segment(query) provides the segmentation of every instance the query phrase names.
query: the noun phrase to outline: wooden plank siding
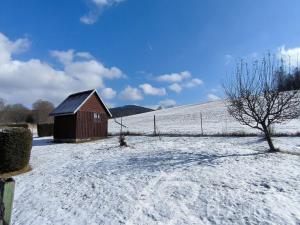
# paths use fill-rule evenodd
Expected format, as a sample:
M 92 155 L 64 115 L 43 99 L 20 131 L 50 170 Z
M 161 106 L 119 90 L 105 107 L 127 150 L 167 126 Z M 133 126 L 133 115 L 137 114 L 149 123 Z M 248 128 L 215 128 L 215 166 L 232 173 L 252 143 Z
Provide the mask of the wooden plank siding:
M 95 119 L 94 116 L 94 112 L 90 112 L 80 111 L 77 114 L 77 128 L 76 133 L 77 139 L 84 139 L 93 138 L 106 137 L 107 135 L 107 131 L 108 121 L 106 113 L 97 113 L 100 115 L 100 119 Z
M 108 117 L 104 107 L 101 103 L 101 102 L 96 95 L 97 94 L 93 94 L 82 106 L 77 113 L 77 128 L 76 133 L 77 139 L 82 139 L 95 138 L 106 137 L 107 135 L 107 129 Z M 94 119 L 94 113 L 98 113 L 100 115 L 100 119 Z
M 101 102 L 96 95 L 97 94 L 93 94 L 80 108 L 79 111 L 92 112 L 97 112 L 102 113 L 100 112 L 106 113 L 106 112 L 103 105 L 99 102 Z

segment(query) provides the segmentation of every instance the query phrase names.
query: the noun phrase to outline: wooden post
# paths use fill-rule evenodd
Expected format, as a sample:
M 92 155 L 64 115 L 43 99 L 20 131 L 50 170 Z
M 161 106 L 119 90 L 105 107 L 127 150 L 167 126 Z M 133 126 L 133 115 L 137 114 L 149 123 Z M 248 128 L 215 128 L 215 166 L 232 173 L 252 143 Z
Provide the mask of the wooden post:
M 154 114 L 154 136 L 158 135 L 157 134 L 156 129 L 156 116 Z
M 201 127 L 201 133 L 203 137 L 203 122 L 202 113 L 200 113 Z
M 10 225 L 11 221 L 12 212 L 13 204 L 14 193 L 15 185 L 15 181 L 11 178 L 7 178 L 9 179 L 0 179 L 0 225 Z
M 121 136 L 122 134 L 122 127 L 123 129 L 122 117 L 121 118 Z

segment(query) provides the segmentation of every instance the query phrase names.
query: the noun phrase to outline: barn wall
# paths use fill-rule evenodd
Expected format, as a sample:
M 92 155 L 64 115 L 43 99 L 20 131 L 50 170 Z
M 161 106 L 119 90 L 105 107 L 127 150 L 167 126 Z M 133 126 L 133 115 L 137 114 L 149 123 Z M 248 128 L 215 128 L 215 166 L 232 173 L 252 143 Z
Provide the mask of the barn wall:
M 107 136 L 108 128 L 108 117 L 104 107 L 99 100 L 96 95 L 97 94 L 95 94 L 91 96 L 79 110 L 77 113 L 77 122 L 76 135 L 77 139 L 81 139 L 98 138 L 105 137 Z M 100 114 L 100 119 L 94 119 L 94 113 L 96 113 Z
M 62 140 L 75 139 L 76 139 L 76 115 L 68 115 L 64 116 L 56 116 L 54 119 L 54 139 Z
M 89 112 L 81 111 L 77 113 L 77 135 L 76 133 L 77 139 L 84 139 L 95 138 L 106 137 L 107 135 L 108 121 L 106 113 L 99 113 L 100 115 L 100 119 L 94 119 L 94 112 Z
M 100 103 L 98 98 L 97 98 L 96 94 L 93 94 L 84 104 L 79 110 L 80 111 L 93 112 L 97 112 L 101 113 L 101 112 L 105 113 L 106 112 L 104 106 Z

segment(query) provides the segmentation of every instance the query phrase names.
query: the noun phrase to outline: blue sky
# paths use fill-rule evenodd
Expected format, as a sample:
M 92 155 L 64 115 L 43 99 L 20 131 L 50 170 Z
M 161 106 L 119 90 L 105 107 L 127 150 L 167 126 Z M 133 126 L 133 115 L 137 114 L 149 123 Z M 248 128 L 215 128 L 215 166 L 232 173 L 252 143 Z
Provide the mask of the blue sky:
M 223 96 L 220 84 L 226 75 L 231 73 L 236 57 L 254 58 L 268 51 L 278 54 L 288 55 L 295 58 L 300 52 L 300 27 L 299 0 L 185 0 L 53 0 L 49 1 L 31 0 L 1 0 L 0 12 L 0 96 L 10 103 L 21 102 L 29 106 L 37 99 L 46 99 L 58 103 L 70 93 L 92 88 L 96 88 L 108 104 L 114 106 L 129 104 L 137 104 L 147 106 L 165 106 L 195 103 L 218 99 Z

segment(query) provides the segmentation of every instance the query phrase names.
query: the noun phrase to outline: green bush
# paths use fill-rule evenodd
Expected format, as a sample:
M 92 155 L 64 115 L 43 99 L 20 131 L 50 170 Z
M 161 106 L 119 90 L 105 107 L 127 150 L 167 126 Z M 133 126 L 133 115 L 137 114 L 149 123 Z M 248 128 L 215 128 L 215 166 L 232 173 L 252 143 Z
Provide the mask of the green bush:
M 0 124 L 0 127 L 18 127 L 25 128 L 29 129 L 29 125 L 26 123 L 15 123 L 17 124 L 13 123 L 8 123 L 10 124 Z
M 4 128 L 0 130 L 0 173 L 9 172 L 20 170 L 27 166 L 29 163 L 32 145 L 32 135 L 29 129 L 21 128 Z
M 53 136 L 53 134 L 54 124 L 50 123 L 44 123 L 42 124 L 38 124 L 37 127 L 38 136 L 41 137 Z

